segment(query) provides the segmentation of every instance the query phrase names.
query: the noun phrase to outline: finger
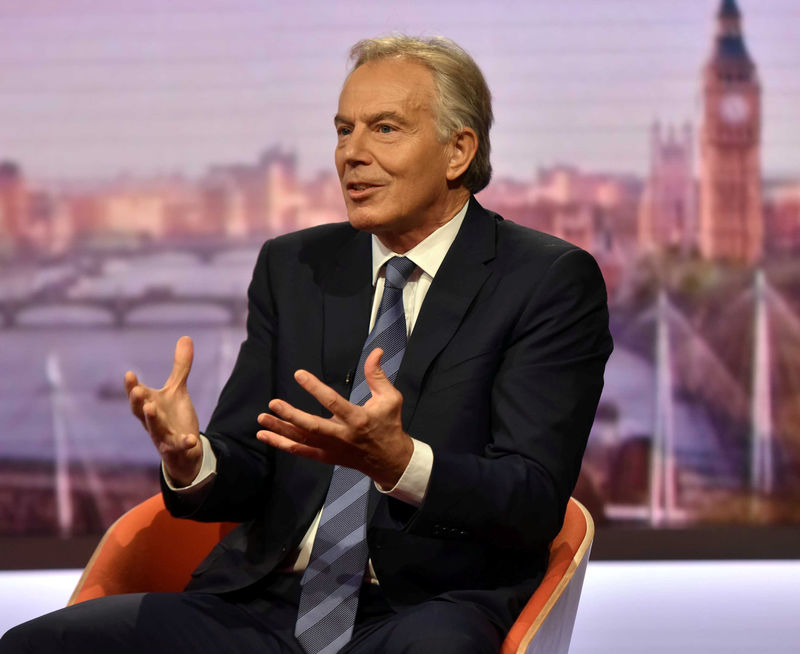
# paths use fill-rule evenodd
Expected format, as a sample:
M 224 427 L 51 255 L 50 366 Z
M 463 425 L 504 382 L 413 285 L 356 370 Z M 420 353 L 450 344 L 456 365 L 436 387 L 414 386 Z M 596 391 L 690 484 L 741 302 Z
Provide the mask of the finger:
M 327 455 L 325 450 L 297 442 L 287 437 L 269 430 L 259 430 L 256 435 L 259 440 L 275 448 L 286 452 L 290 454 L 321 461 L 327 461 Z
M 350 417 L 357 408 L 356 406 L 343 397 L 332 388 L 321 381 L 313 374 L 304 370 L 299 370 L 295 372 L 295 378 L 302 388 L 308 392 L 324 407 L 332 414 L 346 420 Z
M 167 435 L 163 418 L 159 414 L 158 409 L 154 401 L 148 399 L 142 402 L 142 413 L 145 426 L 150 434 L 154 441 L 160 443 Z
M 290 424 L 304 432 L 308 432 L 309 435 L 318 436 L 336 437 L 341 435 L 341 425 L 331 419 L 322 418 L 297 409 L 285 401 L 279 400 L 272 400 L 269 404 L 270 410 L 283 421 Z
M 131 392 L 138 384 L 138 380 L 137 376 L 134 372 L 130 371 L 126 371 L 124 375 L 124 384 L 126 395 L 130 396 Z
M 299 429 L 294 425 L 268 413 L 263 413 L 258 416 L 257 422 L 267 430 L 277 433 L 300 443 L 304 443 L 308 444 L 308 440 L 313 440 L 313 435 L 305 431 Z
M 380 348 L 375 348 L 370 352 L 365 361 L 364 368 L 365 379 L 373 397 L 395 388 L 385 373 L 380 364 L 384 351 Z
M 183 336 L 177 340 L 174 356 L 173 367 L 170 375 L 164 386 L 178 386 L 185 385 L 192 366 L 193 358 L 193 343 L 191 338 L 187 336 Z
M 147 395 L 147 388 L 140 385 L 135 385 L 129 393 L 129 402 L 132 413 L 144 424 L 145 422 L 145 417 L 143 411 L 143 405 L 148 398 Z

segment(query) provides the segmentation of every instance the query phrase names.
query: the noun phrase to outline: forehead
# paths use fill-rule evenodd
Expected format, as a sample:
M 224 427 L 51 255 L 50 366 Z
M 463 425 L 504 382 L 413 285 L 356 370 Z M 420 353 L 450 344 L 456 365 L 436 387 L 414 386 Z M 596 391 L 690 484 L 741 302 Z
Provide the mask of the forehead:
M 388 111 L 413 111 L 432 110 L 435 96 L 432 72 L 420 63 L 402 59 L 382 59 L 366 63 L 354 70 L 345 82 L 339 98 L 339 116 L 357 119 L 362 114 L 370 114 Z

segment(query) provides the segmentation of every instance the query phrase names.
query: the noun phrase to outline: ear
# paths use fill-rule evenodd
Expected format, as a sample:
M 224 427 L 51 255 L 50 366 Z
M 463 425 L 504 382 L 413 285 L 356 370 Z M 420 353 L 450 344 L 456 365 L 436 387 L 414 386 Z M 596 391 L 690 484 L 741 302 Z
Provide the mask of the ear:
M 469 166 L 476 154 L 478 146 L 478 138 L 476 133 L 471 127 L 464 127 L 453 134 L 449 146 L 449 160 L 446 174 L 448 181 L 454 181 L 466 172 Z

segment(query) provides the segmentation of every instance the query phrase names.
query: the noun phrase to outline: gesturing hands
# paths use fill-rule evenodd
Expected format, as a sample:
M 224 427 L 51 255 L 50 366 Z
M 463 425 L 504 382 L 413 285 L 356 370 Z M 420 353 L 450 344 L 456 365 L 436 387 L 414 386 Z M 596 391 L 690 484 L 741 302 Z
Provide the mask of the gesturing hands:
M 276 415 L 263 413 L 258 416 L 258 423 L 266 428 L 257 433 L 258 439 L 272 446 L 295 455 L 357 469 L 387 489 L 394 486 L 406 468 L 414 449 L 411 437 L 403 431 L 401 420 L 402 396 L 385 375 L 379 363 L 383 352 L 378 348 L 369 353 L 364 366 L 365 379 L 373 396 L 362 406 L 352 404 L 309 372 L 299 369 L 295 374 L 296 381 L 334 415 L 327 419 L 298 410 L 283 400 L 273 399 L 268 406 Z
M 202 445 L 200 441 L 198 419 L 186 385 L 193 358 L 193 344 L 191 338 L 184 336 L 179 339 L 176 345 L 172 372 L 162 388 L 158 390 L 139 384 L 136 374 L 128 370 L 124 377 L 125 388 L 129 398 L 131 410 L 148 432 L 162 459 L 167 473 L 178 485 L 185 486 L 191 483 L 199 472 L 202 462 Z

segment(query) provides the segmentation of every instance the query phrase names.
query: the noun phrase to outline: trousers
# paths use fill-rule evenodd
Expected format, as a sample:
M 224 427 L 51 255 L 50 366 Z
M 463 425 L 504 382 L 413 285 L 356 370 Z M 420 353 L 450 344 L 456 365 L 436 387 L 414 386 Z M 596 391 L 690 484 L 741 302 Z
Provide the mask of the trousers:
M 297 575 L 277 574 L 249 589 L 224 595 L 196 592 L 127 594 L 96 599 L 59 610 L 14 627 L 0 639 L 0 654 L 142 654 L 217 654 L 221 652 L 240 654 L 304 654 L 293 633 L 299 599 L 299 579 Z M 497 654 L 503 636 L 487 615 L 476 605 L 440 599 L 435 599 L 410 607 L 393 610 L 377 585 L 365 584 L 361 592 L 353 639 L 341 650 L 342 654 Z

